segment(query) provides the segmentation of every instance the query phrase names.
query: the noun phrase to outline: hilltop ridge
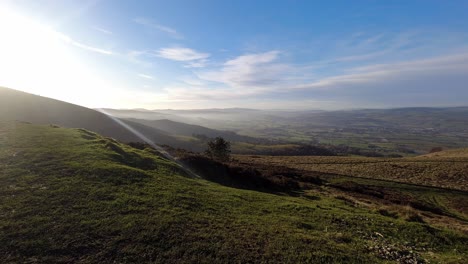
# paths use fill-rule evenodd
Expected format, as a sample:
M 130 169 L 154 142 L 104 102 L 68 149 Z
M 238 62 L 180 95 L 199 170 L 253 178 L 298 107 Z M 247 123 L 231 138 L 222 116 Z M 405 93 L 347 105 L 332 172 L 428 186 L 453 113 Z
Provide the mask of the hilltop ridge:
M 105 136 L 114 138 L 124 142 L 143 142 L 144 140 L 119 122 L 125 123 L 129 127 L 153 141 L 157 144 L 166 144 L 178 147 L 187 147 L 186 143 L 180 141 L 161 130 L 131 121 L 121 121 L 95 110 L 53 99 L 35 95 L 7 88 L 0 87 L 0 120 L 15 120 L 39 124 L 52 124 L 72 128 L 83 128 L 101 134 Z

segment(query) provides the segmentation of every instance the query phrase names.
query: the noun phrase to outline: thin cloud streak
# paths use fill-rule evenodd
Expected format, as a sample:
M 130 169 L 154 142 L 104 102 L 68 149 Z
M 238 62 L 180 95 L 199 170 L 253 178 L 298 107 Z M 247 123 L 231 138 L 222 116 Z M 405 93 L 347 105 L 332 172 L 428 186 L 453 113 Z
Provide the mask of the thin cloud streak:
M 83 44 L 75 41 L 72 41 L 71 44 L 77 47 L 94 52 L 103 54 L 108 55 L 112 55 L 115 54 L 111 51 L 94 47 L 86 45 Z
M 278 76 L 278 80 L 272 80 L 259 86 L 248 86 L 243 78 L 250 78 L 249 75 L 235 73 L 236 80 L 232 75 L 222 76 L 228 72 L 224 69 L 207 76 L 202 74 L 200 79 L 221 82 L 225 87 L 210 88 L 196 87 L 174 87 L 166 88 L 170 98 L 174 99 L 195 100 L 233 100 L 275 93 L 286 94 L 301 91 L 320 91 L 320 94 L 335 93 L 335 89 L 352 95 L 356 85 L 372 90 L 383 90 L 382 94 L 393 92 L 388 89 L 388 83 L 398 84 L 403 91 L 405 87 L 412 90 L 419 89 L 425 91 L 425 87 L 434 86 L 432 79 L 426 81 L 427 77 L 442 79 L 454 76 L 454 82 L 460 84 L 468 80 L 468 53 L 453 55 L 432 58 L 385 64 L 376 64 L 348 69 L 347 73 L 318 79 L 314 81 L 305 83 L 296 83 L 292 82 L 287 85 L 278 85 L 281 81 L 281 76 Z M 248 67 L 257 57 L 263 64 L 274 61 L 275 55 L 272 53 L 268 55 L 262 53 L 261 58 L 252 55 L 244 56 L 229 61 L 224 64 Z M 448 91 L 452 89 L 459 89 L 458 85 L 451 87 L 439 87 Z M 357 90 L 355 96 L 360 96 Z M 288 69 L 295 69 L 291 65 Z M 464 78 L 464 80 L 455 78 Z M 417 87 L 410 86 L 417 85 Z
M 463 54 L 444 56 L 428 59 L 424 59 L 388 64 L 380 64 L 370 65 L 349 69 L 347 74 L 339 75 L 323 78 L 311 83 L 297 85 L 288 88 L 289 91 L 299 89 L 305 90 L 322 88 L 321 89 L 341 88 L 347 85 L 359 83 L 364 84 L 383 82 L 387 80 L 400 80 L 405 81 L 412 80 L 424 80 L 425 76 L 438 74 L 464 73 L 468 74 L 468 53 Z M 378 89 L 377 84 L 374 88 Z
M 181 34 L 176 30 L 170 27 L 158 24 L 154 22 L 150 19 L 139 17 L 134 19 L 134 22 L 141 25 L 163 32 L 167 34 L 176 39 L 182 39 L 185 37 Z
M 206 67 L 207 63 L 208 60 L 204 59 L 199 60 L 194 62 L 189 62 L 182 67 L 186 68 L 202 68 Z
M 139 73 L 138 76 L 146 79 L 154 79 L 154 77 L 146 74 Z
M 96 26 L 95 26 L 92 28 L 100 32 L 108 35 L 112 35 L 114 33 L 110 31 Z
M 59 33 L 57 33 L 63 41 L 72 45 L 76 47 L 78 47 L 82 49 L 98 53 L 106 55 L 112 55 L 115 53 L 111 51 L 87 45 L 84 44 L 74 40 L 71 38 L 63 34 Z
M 174 48 L 164 48 L 157 50 L 155 56 L 171 60 L 178 61 L 186 62 L 189 61 L 202 60 L 206 59 L 211 55 L 208 53 L 199 52 L 189 48 L 180 47 L 176 47 Z

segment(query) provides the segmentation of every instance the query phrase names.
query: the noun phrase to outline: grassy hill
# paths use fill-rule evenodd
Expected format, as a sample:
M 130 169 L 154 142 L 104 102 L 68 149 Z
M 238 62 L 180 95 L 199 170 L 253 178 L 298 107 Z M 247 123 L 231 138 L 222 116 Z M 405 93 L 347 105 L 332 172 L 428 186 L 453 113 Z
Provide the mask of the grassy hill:
M 118 123 L 123 123 L 148 139 L 159 145 L 167 145 L 177 148 L 183 148 L 192 151 L 205 151 L 207 141 L 192 137 L 192 134 L 202 134 L 209 137 L 222 136 L 230 140 L 236 141 L 233 145 L 233 150 L 239 153 L 254 154 L 267 151 L 272 152 L 290 148 L 290 144 L 270 144 L 261 140 L 250 137 L 239 135 L 233 132 L 210 129 L 205 127 L 166 120 L 120 119 L 112 118 L 98 111 L 61 101 L 0 87 L 0 121 L 10 121 L 15 120 L 29 122 L 36 124 L 52 124 L 72 128 L 82 128 L 125 142 L 143 142 L 142 138 Z M 105 109 L 106 113 L 113 113 L 110 109 Z M 128 110 L 129 112 L 143 112 L 135 110 Z M 152 111 L 142 111 L 152 114 Z M 127 112 L 122 110 L 117 112 Z
M 421 156 L 419 157 L 424 158 L 461 158 L 463 159 L 468 158 L 468 148 L 463 148 L 461 149 L 454 149 L 437 152 L 432 153 Z
M 108 116 L 97 111 L 76 105 L 44 97 L 34 95 L 6 88 L 0 87 L 0 121 L 15 120 L 29 122 L 36 124 L 54 124 L 66 127 L 75 128 L 82 128 L 99 133 L 105 136 L 110 137 L 126 142 L 141 142 L 142 139 Z M 138 123 L 126 120 L 125 123 L 141 134 L 158 144 L 164 144 L 192 149 L 192 145 L 171 136 L 167 133 L 161 130 Z
M 326 189 L 311 190 L 293 197 L 286 194 L 275 194 L 229 188 L 204 180 L 185 177 L 180 166 L 159 156 L 153 149 L 139 150 L 85 130 L 26 124 L 17 122 L 1 122 L 0 128 L 0 263 L 32 262 L 125 263 L 160 262 L 165 263 L 197 262 L 208 263 L 278 263 L 384 263 L 392 259 L 407 263 L 423 262 L 425 258 L 431 262 L 450 263 L 462 263 L 468 256 L 468 235 L 459 231 L 436 227 L 417 221 L 385 215 L 364 205 L 352 204 L 345 199 L 327 194 Z

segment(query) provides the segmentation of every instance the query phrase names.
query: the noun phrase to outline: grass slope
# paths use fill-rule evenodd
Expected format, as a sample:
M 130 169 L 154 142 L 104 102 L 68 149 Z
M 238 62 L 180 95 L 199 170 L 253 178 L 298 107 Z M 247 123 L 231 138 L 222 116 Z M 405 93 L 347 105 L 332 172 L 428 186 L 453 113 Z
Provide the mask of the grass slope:
M 160 262 L 169 263 L 193 262 L 212 263 L 280 262 L 287 263 L 379 263 L 398 258 L 404 264 L 404 257 L 418 259 L 426 258 L 440 263 L 462 263 L 468 256 L 468 235 L 381 215 L 364 207 L 350 205 L 345 201 L 317 193 L 301 197 L 270 194 L 224 187 L 204 180 L 186 178 L 176 164 L 160 157 L 152 150 L 138 150 L 84 130 L 59 128 L 3 121 L 0 125 L 0 244 L 0 263 L 32 262 L 125 263 Z
M 461 149 L 455 149 L 442 151 L 428 154 L 421 156 L 422 157 L 441 158 L 468 158 L 468 148 L 463 148 Z
M 126 142 L 135 142 L 142 141 L 140 138 L 106 115 L 97 111 L 76 105 L 44 97 L 34 95 L 6 88 L 0 87 L 0 120 L 15 120 L 29 122 L 37 124 L 56 124 L 62 126 L 76 128 L 83 128 Z M 182 142 L 160 130 L 134 122 L 126 121 L 125 123 L 155 142 L 159 144 L 166 144 L 178 147 L 187 147 L 186 143 Z
M 241 162 L 277 165 L 281 165 L 286 164 L 287 167 L 311 172 L 329 173 L 357 177 L 363 177 L 372 179 L 389 180 L 400 182 L 468 191 L 468 157 L 466 149 L 461 149 L 435 153 L 423 156 L 406 158 L 390 158 L 342 157 L 293 156 L 236 156 Z

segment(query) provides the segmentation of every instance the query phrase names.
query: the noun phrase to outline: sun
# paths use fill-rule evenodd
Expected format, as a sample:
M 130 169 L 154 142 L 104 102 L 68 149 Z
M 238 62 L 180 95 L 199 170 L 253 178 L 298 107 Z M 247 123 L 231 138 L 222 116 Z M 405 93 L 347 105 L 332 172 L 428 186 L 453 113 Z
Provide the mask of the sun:
M 53 98 L 88 106 L 101 105 L 104 97 L 109 91 L 104 89 L 110 85 L 99 78 L 96 73 L 91 72 L 87 64 L 79 56 L 78 48 L 73 46 L 73 40 L 67 36 L 47 26 L 6 8 L 0 7 L 0 86 L 3 86 Z

